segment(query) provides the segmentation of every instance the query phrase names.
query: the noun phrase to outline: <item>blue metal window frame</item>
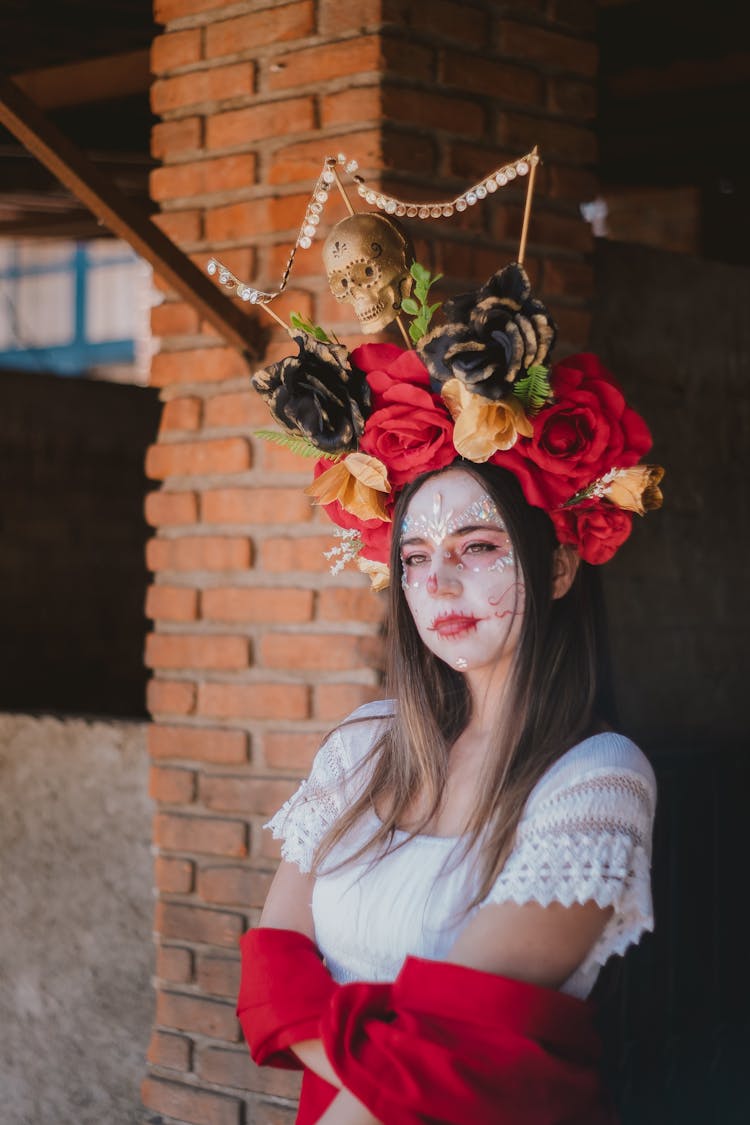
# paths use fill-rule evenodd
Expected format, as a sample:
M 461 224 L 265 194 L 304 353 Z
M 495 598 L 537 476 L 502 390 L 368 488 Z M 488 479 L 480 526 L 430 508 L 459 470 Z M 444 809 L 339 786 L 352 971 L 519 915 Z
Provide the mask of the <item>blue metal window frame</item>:
M 135 343 L 133 339 L 125 339 L 91 342 L 86 339 L 86 296 L 91 277 L 97 269 L 132 263 L 135 259 L 134 253 L 120 253 L 104 260 L 93 259 L 89 256 L 86 243 L 72 243 L 70 257 L 62 261 L 24 265 L 19 262 L 18 246 L 14 247 L 12 265 L 0 269 L 0 283 L 11 283 L 34 276 L 47 276 L 61 273 L 74 275 L 73 337 L 70 344 L 0 350 L 0 368 L 46 373 L 69 377 L 83 377 L 94 366 L 119 363 L 133 363 L 135 358 Z

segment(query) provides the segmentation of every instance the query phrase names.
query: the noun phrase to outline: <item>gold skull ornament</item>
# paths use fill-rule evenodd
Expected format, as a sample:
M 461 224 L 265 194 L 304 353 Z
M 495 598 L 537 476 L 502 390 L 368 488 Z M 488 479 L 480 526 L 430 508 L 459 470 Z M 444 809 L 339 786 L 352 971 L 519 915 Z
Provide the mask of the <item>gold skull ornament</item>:
M 323 245 L 323 260 L 331 291 L 337 300 L 351 303 L 364 333 L 375 333 L 386 327 L 398 315 L 403 299 L 410 295 L 413 281 L 409 271 L 414 259 L 410 238 L 397 222 L 375 213 L 357 213 L 341 221 L 331 230 Z

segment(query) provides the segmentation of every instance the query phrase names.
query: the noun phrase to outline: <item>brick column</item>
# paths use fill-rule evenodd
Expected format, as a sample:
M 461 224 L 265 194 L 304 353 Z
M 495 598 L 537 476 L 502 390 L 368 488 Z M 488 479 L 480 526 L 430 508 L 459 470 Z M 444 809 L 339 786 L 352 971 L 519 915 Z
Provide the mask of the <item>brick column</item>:
M 233 1013 L 238 974 L 237 937 L 258 918 L 278 851 L 260 827 L 303 777 L 322 734 L 353 707 L 378 695 L 377 638 L 381 604 L 354 570 L 332 578 L 322 552 L 332 544 L 331 527 L 302 496 L 311 464 L 250 436 L 270 421 L 265 406 L 249 387 L 246 361 L 204 326 L 190 307 L 169 295 L 153 315 L 153 331 L 162 341 L 151 372 L 164 402 L 159 439 L 148 455 L 147 473 L 162 485 L 146 499 L 147 517 L 156 530 L 147 557 L 155 576 L 147 601 L 155 629 L 149 639 L 152 793 L 155 800 L 157 1007 L 143 1094 L 147 1120 L 219 1125 L 291 1123 L 298 1079 L 289 1073 L 257 1070 L 247 1056 Z M 344 151 L 386 187 L 414 200 L 453 193 L 538 142 L 543 156 L 527 261 L 536 288 L 547 298 L 561 326 L 562 349 L 585 344 L 591 278 L 589 233 L 576 208 L 596 190 L 592 174 L 595 49 L 591 41 L 594 5 L 583 0 L 539 0 L 513 6 L 436 1 L 419 5 L 398 0 L 259 0 L 230 4 L 209 0 L 156 0 L 156 17 L 165 29 L 153 44 L 154 155 L 162 162 L 151 181 L 163 228 L 201 265 L 214 253 L 244 279 L 275 286 L 324 155 Z M 524 185 L 448 221 L 412 225 L 420 260 L 445 274 L 454 288 L 480 282 L 516 255 Z M 298 309 L 353 342 L 363 338 L 326 291 L 318 245 L 299 254 L 289 293 L 274 306 L 283 315 Z M 289 342 L 270 332 L 267 359 L 289 353 Z M 343 218 L 343 206 L 332 197 L 325 218 Z

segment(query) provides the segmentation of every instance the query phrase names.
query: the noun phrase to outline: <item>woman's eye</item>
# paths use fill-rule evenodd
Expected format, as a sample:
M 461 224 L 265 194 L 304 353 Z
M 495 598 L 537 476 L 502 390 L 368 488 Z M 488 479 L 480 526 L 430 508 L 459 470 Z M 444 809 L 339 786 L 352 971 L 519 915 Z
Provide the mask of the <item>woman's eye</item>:
M 413 554 L 408 556 L 402 557 L 402 562 L 404 566 L 418 566 L 423 564 L 427 560 L 427 556 L 424 554 Z
M 496 544 L 485 542 L 473 543 L 468 544 L 464 550 L 464 553 L 478 554 L 481 553 L 499 550 L 499 548 Z

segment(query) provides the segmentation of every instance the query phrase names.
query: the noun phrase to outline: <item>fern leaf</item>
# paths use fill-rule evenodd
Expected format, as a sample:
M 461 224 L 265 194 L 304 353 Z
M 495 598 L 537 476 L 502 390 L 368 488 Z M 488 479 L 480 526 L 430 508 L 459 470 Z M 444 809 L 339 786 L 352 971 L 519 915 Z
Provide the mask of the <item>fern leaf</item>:
M 548 368 L 541 365 L 536 365 L 528 368 L 526 377 L 516 382 L 513 391 L 514 396 L 520 401 L 526 411 L 531 415 L 536 413 L 553 397 L 548 375 Z
M 321 450 L 305 437 L 299 434 L 284 433 L 273 430 L 254 430 L 254 436 L 288 449 L 299 456 L 318 459 L 326 458 L 332 461 L 338 461 L 344 455 L 343 453 L 331 454 Z

